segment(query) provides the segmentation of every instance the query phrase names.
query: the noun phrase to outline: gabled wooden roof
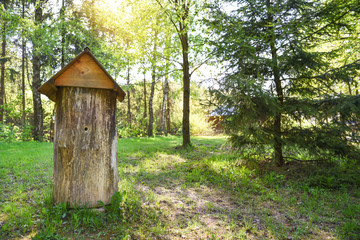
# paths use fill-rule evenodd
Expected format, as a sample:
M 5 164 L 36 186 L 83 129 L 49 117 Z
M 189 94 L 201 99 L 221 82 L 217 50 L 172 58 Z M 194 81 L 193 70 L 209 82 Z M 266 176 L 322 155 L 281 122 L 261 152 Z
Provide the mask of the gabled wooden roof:
M 51 100 L 56 102 L 56 98 L 57 86 L 83 87 L 88 88 L 113 89 L 117 94 L 117 99 L 121 102 L 125 98 L 125 93 L 105 69 L 99 61 L 97 60 L 88 47 L 86 47 L 82 53 L 81 53 L 74 59 L 45 83 L 37 90 L 51 99 Z

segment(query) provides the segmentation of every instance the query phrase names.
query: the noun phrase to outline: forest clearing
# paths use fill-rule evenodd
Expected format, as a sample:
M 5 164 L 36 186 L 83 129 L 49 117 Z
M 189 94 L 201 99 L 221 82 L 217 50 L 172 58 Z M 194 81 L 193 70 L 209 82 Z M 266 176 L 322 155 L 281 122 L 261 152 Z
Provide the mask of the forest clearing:
M 0 8 L 0 239 L 48 239 L 351 239 L 360 239 L 360 0 L 53 0 L 1 0 Z
M 100 212 L 90 209 L 70 209 L 64 204 L 52 205 L 52 178 L 53 164 L 51 143 L 16 143 L 0 145 L 0 158 L 6 160 L 0 162 L 0 175 L 1 207 L 0 211 L 1 239 L 203 239 L 357 239 L 360 233 L 360 193 L 359 189 L 360 179 L 358 172 L 349 166 L 324 161 L 321 166 L 310 163 L 292 163 L 282 168 L 271 169 L 268 162 L 244 162 L 241 155 L 228 149 L 226 137 L 218 136 L 193 138 L 194 146 L 186 150 L 180 149 L 181 137 L 162 137 L 118 140 L 118 159 L 120 179 L 118 192 L 110 205 L 105 207 L 106 212 Z

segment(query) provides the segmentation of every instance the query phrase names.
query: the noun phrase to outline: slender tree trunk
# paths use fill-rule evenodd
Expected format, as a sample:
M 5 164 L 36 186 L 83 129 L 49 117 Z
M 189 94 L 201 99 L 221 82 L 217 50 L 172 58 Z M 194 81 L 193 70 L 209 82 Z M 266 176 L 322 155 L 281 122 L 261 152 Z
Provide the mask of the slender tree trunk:
M 183 59 L 183 124 L 182 128 L 183 136 L 183 147 L 185 147 L 191 144 L 190 137 L 190 77 L 189 68 L 188 53 L 189 49 L 188 40 L 188 32 L 186 31 L 187 32 L 182 32 L 180 33 L 181 37 L 182 51 Z M 182 31 L 184 30 L 183 28 Z
M 40 69 L 41 71 L 40 54 L 38 50 L 40 34 L 35 32 L 33 44 L 33 80 L 32 87 L 33 99 L 34 117 L 33 128 L 34 126 L 33 137 L 35 141 L 43 141 L 43 120 L 42 105 L 41 101 L 40 92 L 38 92 L 38 88 L 41 86 Z M 35 27 L 40 25 L 42 21 L 42 9 L 41 5 L 38 5 L 35 11 Z M 37 28 L 36 31 L 40 31 Z
M 278 101 L 280 105 L 280 109 L 278 113 L 276 113 L 274 121 L 274 140 L 275 162 L 278 167 L 284 165 L 284 160 L 282 150 L 282 141 L 281 122 L 282 124 L 281 118 L 282 112 L 281 114 L 281 109 L 283 105 L 283 90 L 281 85 L 280 72 L 278 64 L 278 59 L 277 50 L 275 44 L 276 39 L 272 24 L 274 22 L 273 17 L 271 6 L 271 0 L 267 0 L 267 4 L 268 18 L 270 24 L 271 22 L 271 27 L 269 27 L 270 33 L 271 34 L 270 39 L 270 44 L 272 59 L 272 70 L 274 75 L 274 79 L 277 97 Z
M 171 38 L 169 34 L 166 39 L 166 43 L 165 50 L 164 52 L 167 58 L 166 57 L 165 70 L 165 75 L 163 87 L 163 95 L 162 114 L 162 127 L 163 133 L 166 137 L 168 134 L 168 123 L 167 125 L 168 117 L 168 105 L 169 99 L 168 101 L 169 93 L 169 85 L 168 81 L 169 75 L 169 62 L 170 54 L 167 54 L 171 46 Z
M 165 74 L 163 88 L 163 94 L 162 111 L 162 127 L 163 133 L 166 137 L 168 133 L 167 128 L 167 119 L 166 114 L 167 116 L 167 111 L 166 111 L 168 107 L 167 108 L 168 98 L 168 88 L 169 90 L 168 83 L 168 75 L 169 61 L 167 58 L 165 68 Z
M 65 4 L 65 0 L 62 0 L 62 6 L 60 12 L 61 24 L 61 68 L 64 68 L 65 64 L 65 33 L 64 22 Z
M 153 104 L 155 89 L 155 71 L 153 68 L 153 73 L 151 77 L 152 78 L 150 91 L 149 108 L 149 118 L 148 133 L 148 137 L 150 137 L 154 136 L 154 117 Z
M 153 135 L 153 119 L 154 121 L 153 114 L 153 102 L 155 87 L 155 77 L 156 79 L 155 72 L 156 74 L 154 67 L 153 68 L 152 81 L 151 86 L 149 102 L 149 116 L 148 133 L 148 137 L 152 137 Z
M 158 4 L 166 11 L 168 16 L 173 24 L 177 32 L 180 41 L 182 46 L 182 52 L 183 62 L 182 66 L 183 70 L 183 119 L 182 126 L 183 138 L 183 142 L 182 146 L 185 147 L 191 145 L 190 134 L 190 79 L 191 75 L 189 69 L 189 55 L 188 26 L 189 22 L 191 22 L 189 15 L 189 9 L 193 2 L 193 1 L 178 0 L 172 1 L 167 1 L 172 4 L 179 17 L 181 14 L 181 18 L 176 20 L 172 18 L 171 14 L 169 14 L 163 6 L 160 0 L 157 0 Z
M 349 95 L 352 95 L 352 92 L 351 85 L 348 81 L 346 84 L 347 84 Z
M 147 99 L 146 101 L 147 97 L 146 99 L 147 94 L 146 87 L 146 75 L 144 70 L 144 75 L 143 82 L 144 86 L 143 90 L 144 96 L 144 113 L 143 118 L 146 119 L 147 115 Z
M 22 124 L 23 130 L 25 127 L 25 119 L 26 115 L 25 111 L 26 105 L 25 100 L 25 57 L 26 45 L 24 33 L 24 29 L 22 29 Z M 25 0 L 23 0 L 22 3 L 22 19 L 25 20 Z
M 168 131 L 167 133 L 166 114 L 168 93 L 168 78 L 167 73 L 164 80 L 163 92 L 163 96 L 162 111 L 162 127 L 163 133 L 166 137 L 168 133 Z
M 156 74 L 156 52 L 155 54 L 157 47 L 157 31 L 155 31 L 154 38 L 153 54 L 152 71 L 152 79 L 150 96 L 149 103 L 149 118 L 148 133 L 148 137 L 152 137 L 153 135 L 153 123 L 154 119 L 153 114 L 153 101 L 155 88 Z
M 170 134 L 171 134 L 170 121 L 170 112 L 171 102 L 169 97 L 170 93 L 170 89 L 169 84 L 168 82 L 167 89 L 168 87 L 167 94 L 167 100 L 166 117 L 166 125 L 167 133 Z
M 128 108 L 127 111 L 127 117 L 128 123 L 131 129 L 131 123 L 132 121 L 131 116 L 132 118 L 131 113 L 131 109 L 130 90 L 127 90 L 127 96 L 128 100 L 127 107 Z M 127 77 L 127 83 L 129 89 L 130 86 L 130 64 L 128 61 Z
M 355 84 L 354 89 L 356 89 L 355 94 L 358 95 L 359 94 L 358 85 L 357 81 L 355 81 Z
M 50 142 L 54 142 L 54 130 L 55 126 L 53 117 L 55 116 L 55 108 L 52 112 L 49 126 L 49 140 Z M 56 105 L 55 103 L 55 107 L 56 109 Z
M 28 62 L 29 64 L 28 54 L 29 53 L 25 52 L 25 59 L 26 69 L 27 81 L 29 86 L 33 86 L 32 85 L 30 81 L 30 77 L 29 66 Z
M 275 158 L 275 162 L 277 166 L 281 166 L 284 165 L 284 160 L 282 152 L 282 141 L 281 136 L 282 138 L 281 129 L 281 113 L 279 113 L 275 116 L 274 125 L 274 142 Z
M 7 25 L 6 21 L 4 21 L 2 26 L 1 37 L 2 35 L 2 39 L 1 50 L 2 48 L 1 56 L 3 59 L 1 62 L 1 68 L 0 73 L 1 71 L 0 82 L 1 86 L 0 93 L 0 123 L 3 122 L 4 118 L 4 114 L 5 94 L 5 66 L 6 46 L 6 25 Z

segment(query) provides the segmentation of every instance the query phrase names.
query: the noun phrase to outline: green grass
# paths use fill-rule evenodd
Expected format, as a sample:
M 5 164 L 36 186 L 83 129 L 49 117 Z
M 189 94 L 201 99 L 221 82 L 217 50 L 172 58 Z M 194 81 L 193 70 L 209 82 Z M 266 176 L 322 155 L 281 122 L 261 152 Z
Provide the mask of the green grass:
M 360 182 L 359 165 L 333 162 L 316 165 L 312 163 L 292 163 L 280 168 L 271 167 L 268 161 L 243 161 L 242 155 L 230 151 L 225 137 L 192 137 L 193 146 L 185 150 L 178 147 L 181 143 L 181 137 L 167 137 L 120 139 L 118 143 L 119 191 L 113 196 L 112 203 L 106 207 L 104 213 L 85 208 L 69 209 L 66 204 L 52 205 L 52 182 L 53 152 L 51 143 L 0 143 L 0 239 L 180 239 L 357 239 L 360 234 Z

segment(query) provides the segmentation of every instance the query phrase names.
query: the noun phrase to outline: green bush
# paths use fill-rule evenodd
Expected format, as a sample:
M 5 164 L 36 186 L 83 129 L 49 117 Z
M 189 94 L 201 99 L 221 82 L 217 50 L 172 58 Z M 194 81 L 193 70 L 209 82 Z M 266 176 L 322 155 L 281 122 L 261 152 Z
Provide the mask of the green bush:
M 16 142 L 19 136 L 20 129 L 16 126 L 7 125 L 7 124 L 0 123 L 0 142 Z

